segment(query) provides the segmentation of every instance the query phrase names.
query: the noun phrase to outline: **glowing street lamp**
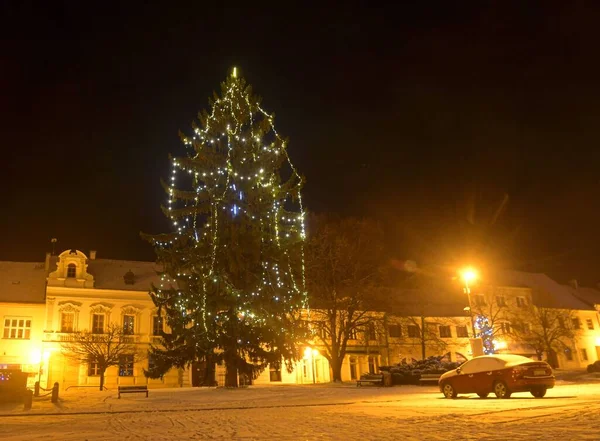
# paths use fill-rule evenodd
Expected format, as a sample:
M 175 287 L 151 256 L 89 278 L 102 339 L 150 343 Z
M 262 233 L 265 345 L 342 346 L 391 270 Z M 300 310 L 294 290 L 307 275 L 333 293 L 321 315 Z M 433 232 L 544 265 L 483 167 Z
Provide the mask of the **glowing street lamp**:
M 474 323 L 472 309 L 469 284 L 473 282 L 477 279 L 477 274 L 475 270 L 471 268 L 467 268 L 461 271 L 461 276 L 464 282 L 464 291 L 468 297 L 468 305 L 472 330 L 473 338 L 476 338 L 476 335 Z

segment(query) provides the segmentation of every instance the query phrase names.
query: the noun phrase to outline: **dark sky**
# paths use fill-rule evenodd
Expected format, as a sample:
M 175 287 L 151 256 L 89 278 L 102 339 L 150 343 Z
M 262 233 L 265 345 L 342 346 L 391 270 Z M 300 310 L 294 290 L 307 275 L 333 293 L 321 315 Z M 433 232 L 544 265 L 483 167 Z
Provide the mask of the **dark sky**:
M 204 2 L 93 2 L 49 2 L 5 1 L 1 5 L 0 102 L 3 156 L 0 260 L 42 260 L 52 237 L 58 238 L 57 248 L 98 249 L 98 258 L 153 259 L 153 250 L 139 239 L 139 231 L 160 232 L 168 228 L 158 206 L 166 200 L 158 180 L 169 173 L 168 153 L 182 153 L 177 131 L 188 131 L 193 119 L 235 64 L 262 98 L 265 109 L 275 112 L 277 129 L 290 139 L 289 154 L 307 180 L 305 197 L 309 210 L 376 217 L 386 229 L 390 254 L 399 259 L 413 259 L 420 265 L 459 265 L 468 261 L 489 268 L 506 267 L 545 272 L 563 282 L 574 277 L 589 285 L 600 281 L 600 123 L 598 9 L 589 2 L 425 1 L 397 8 L 369 7 L 370 2 L 282 9 L 222 6 L 207 7 Z

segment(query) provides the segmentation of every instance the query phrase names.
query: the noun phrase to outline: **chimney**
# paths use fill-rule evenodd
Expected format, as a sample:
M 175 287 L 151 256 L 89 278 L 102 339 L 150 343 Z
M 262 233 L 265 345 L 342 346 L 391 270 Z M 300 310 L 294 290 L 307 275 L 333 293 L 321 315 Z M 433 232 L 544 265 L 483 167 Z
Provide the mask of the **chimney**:
M 578 281 L 575 279 L 573 279 L 569 281 L 569 285 L 573 288 L 577 290 L 578 288 Z
M 96 250 L 90 250 L 89 255 L 89 259 L 91 260 L 95 260 L 96 258 Z
M 50 262 L 51 254 L 53 253 L 47 252 L 46 251 L 45 262 L 45 266 L 44 266 L 46 274 L 50 273 L 49 272 Z

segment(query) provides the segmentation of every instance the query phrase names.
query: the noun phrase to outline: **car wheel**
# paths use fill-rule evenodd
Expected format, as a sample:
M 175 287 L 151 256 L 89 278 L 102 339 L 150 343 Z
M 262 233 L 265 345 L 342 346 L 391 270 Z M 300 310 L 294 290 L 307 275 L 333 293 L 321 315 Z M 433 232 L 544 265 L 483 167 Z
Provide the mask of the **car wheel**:
M 532 389 L 531 393 L 535 398 L 540 398 L 544 397 L 547 391 L 547 389 L 545 388 L 540 388 L 536 389 Z
M 477 395 L 481 398 L 487 398 L 489 394 L 487 393 L 478 393 Z
M 442 387 L 442 391 L 445 397 L 449 399 L 453 399 L 457 397 L 457 393 L 456 391 L 452 385 L 448 383 L 444 383 Z
M 496 397 L 502 399 L 506 398 L 510 398 L 511 394 L 511 393 L 507 386 L 503 381 L 500 381 L 495 383 L 494 388 L 494 393 Z

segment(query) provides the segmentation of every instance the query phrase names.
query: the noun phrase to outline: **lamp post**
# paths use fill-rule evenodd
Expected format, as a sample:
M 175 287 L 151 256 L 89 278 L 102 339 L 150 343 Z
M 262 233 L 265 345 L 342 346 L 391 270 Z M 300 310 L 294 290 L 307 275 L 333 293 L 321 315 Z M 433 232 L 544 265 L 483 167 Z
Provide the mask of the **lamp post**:
M 473 338 L 477 337 L 476 336 L 475 327 L 473 317 L 471 301 L 469 283 L 473 281 L 477 278 L 476 272 L 472 269 L 465 269 L 461 274 L 465 285 L 463 289 L 467 295 L 468 299 L 468 305 L 470 317 Z
M 470 289 L 470 284 L 477 279 L 477 273 L 471 268 L 467 268 L 461 272 L 461 276 L 463 280 L 464 284 L 464 292 L 467 294 L 469 307 L 468 305 L 472 331 L 472 337 L 470 340 L 472 355 L 475 356 L 483 355 L 483 350 L 482 341 L 481 337 L 477 337 L 476 334 L 471 302 Z

